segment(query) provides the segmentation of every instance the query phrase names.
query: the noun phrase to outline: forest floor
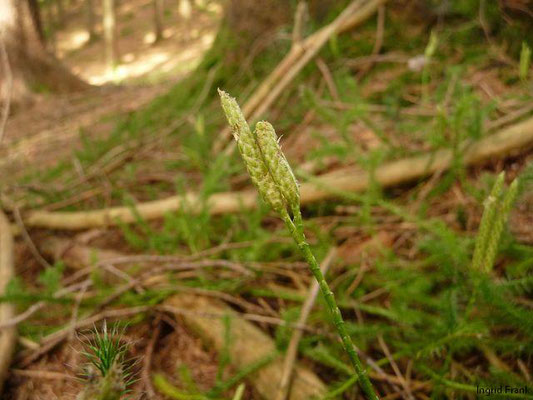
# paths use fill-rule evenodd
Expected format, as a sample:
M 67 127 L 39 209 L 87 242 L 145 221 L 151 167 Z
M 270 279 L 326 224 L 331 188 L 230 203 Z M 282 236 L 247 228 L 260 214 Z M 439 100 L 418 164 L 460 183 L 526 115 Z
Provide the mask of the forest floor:
M 15 180 L 28 166 L 37 165 L 41 168 L 55 163 L 57 159 L 65 157 L 80 146 L 80 132 L 85 132 L 93 138 L 106 133 L 117 119 L 145 105 L 172 86 L 195 68 L 211 45 L 217 30 L 221 11 L 218 3 L 212 3 L 209 7 L 180 10 L 179 2 L 165 8 L 163 15 L 163 39 L 154 44 L 152 1 L 134 0 L 122 3 L 117 9 L 117 25 L 120 64 L 111 72 L 106 65 L 101 23 L 96 23 L 95 28 L 98 39 L 88 43 L 88 35 L 85 29 L 85 10 L 82 2 L 67 11 L 61 29 L 53 28 L 56 23 L 44 20 L 47 31 L 58 30 L 53 34 L 55 55 L 82 79 L 94 85 L 93 89 L 79 94 L 53 95 L 45 91 L 36 95 L 32 104 L 9 119 L 5 129 L 5 145 L 0 150 L 0 169 L 3 181 Z M 95 7 L 96 20 L 101 21 L 101 9 Z
M 84 4 L 80 3 L 68 10 L 61 28 L 53 27 L 57 22 L 44 21 L 50 34 L 55 29 L 52 47 L 55 55 L 82 79 L 94 85 L 92 89 L 79 93 L 56 95 L 45 92 L 37 93 L 32 104 L 23 111 L 16 111 L 8 120 L 5 130 L 4 144 L 0 149 L 0 179 L 5 186 L 18 181 L 31 170 L 43 171 L 57 164 L 58 159 L 75 159 L 75 151 L 81 147 L 83 133 L 93 139 L 106 136 L 119 119 L 140 108 L 167 91 L 195 68 L 211 45 L 217 31 L 221 10 L 218 2 L 210 2 L 210 6 L 180 9 L 179 2 L 166 5 L 163 17 L 163 39 L 154 44 L 152 1 L 130 0 L 117 7 L 117 25 L 120 59 L 119 65 L 111 72 L 106 65 L 101 23 L 96 23 L 97 40 L 89 43 L 85 23 Z M 83 386 L 76 377 L 81 373 L 79 367 L 83 364 L 82 347 L 73 348 L 74 342 L 59 349 L 52 359 L 32 364 L 29 370 L 13 370 L 13 379 L 18 382 L 5 396 L 23 400 L 74 398 Z M 170 336 L 153 356 L 153 363 L 173 374 L 175 366 L 171 360 L 179 359 L 194 370 L 193 377 L 200 387 L 206 389 L 212 386 L 216 372 L 216 356 L 204 350 L 199 340 L 175 323 L 176 334 Z M 28 257 L 28 249 L 18 242 L 16 252 L 17 265 L 25 265 L 20 274 L 30 273 L 43 267 Z M 154 327 L 145 324 L 145 330 L 136 331 L 135 337 L 123 336 L 140 348 L 132 352 L 140 354 L 146 351 L 146 341 Z M 101 10 L 97 5 L 95 10 L 97 21 L 101 21 Z
M 9 118 L 5 145 L 0 148 L 1 199 L 17 234 L 15 249 L 16 275 L 4 299 L 15 303 L 21 316 L 17 354 L 6 385 L 6 400 L 73 399 L 88 384 L 80 379 L 88 362 L 85 352 L 95 330 L 116 326 L 127 349 L 125 364 L 135 380 L 130 396 L 136 399 L 231 399 L 241 383 L 247 385 L 242 399 L 259 399 L 258 392 L 275 394 L 285 355 L 313 279 L 279 219 L 262 203 L 241 212 L 211 214 L 209 200 L 220 193 L 247 193 L 251 186 L 239 155 L 211 151 L 225 125 L 215 89 L 219 85 L 244 103 L 291 47 L 290 36 L 283 32 L 258 43 L 259 50 L 227 77 L 221 64 L 194 70 L 214 39 L 221 9 L 194 9 L 189 21 L 176 2 L 166 2 L 164 41 L 151 44 L 151 1 L 120 1 L 119 24 L 122 64 L 110 75 L 105 66 L 101 40 L 87 45 L 81 8 L 55 35 L 57 53 L 72 70 L 98 87 L 87 93 L 62 96 L 40 93 L 34 106 Z M 490 33 L 477 12 L 429 18 L 411 2 L 409 13 L 401 1 L 392 1 L 380 13 L 351 31 L 333 37 L 264 114 L 282 135 L 283 149 L 303 186 L 317 182 L 313 176 L 367 176 L 366 191 L 326 186 L 324 202 L 302 201 L 307 235 L 335 293 L 349 329 L 382 399 L 476 398 L 477 387 L 530 386 L 533 363 L 531 304 L 533 254 L 533 154 L 529 145 L 469 165 L 466 146 L 533 119 L 533 71 L 521 72 L 522 55 L 512 29 L 504 25 Z M 321 297 L 301 328 L 295 383 L 291 400 L 309 399 L 312 392 L 329 399 L 362 399 Z M 478 276 L 471 263 L 486 200 L 500 172 L 505 171 L 505 191 L 518 176 L 521 190 L 502 235 L 495 261 L 488 273 Z M 131 225 L 118 218 L 72 230 L 29 223 L 33 211 L 49 211 L 59 220 L 63 214 L 126 206 L 134 216 Z M 393 185 L 380 183 L 390 162 L 449 151 L 450 163 L 428 175 Z M 138 205 L 178 196 L 180 205 L 155 218 L 139 211 Z M 337 5 L 320 25 L 332 20 L 342 9 Z M 190 192 L 198 194 L 194 205 L 187 199 Z

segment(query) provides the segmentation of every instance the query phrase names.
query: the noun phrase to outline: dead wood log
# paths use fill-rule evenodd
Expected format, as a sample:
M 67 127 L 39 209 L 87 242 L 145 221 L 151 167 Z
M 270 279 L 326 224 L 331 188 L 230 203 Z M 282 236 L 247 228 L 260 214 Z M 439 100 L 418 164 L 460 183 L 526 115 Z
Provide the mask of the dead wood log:
M 0 209 L 0 296 L 4 295 L 8 283 L 14 275 L 13 239 L 8 221 Z M 0 330 L 0 398 L 2 391 L 3 384 L 7 375 L 14 351 L 16 339 L 16 327 L 11 327 Z M 14 305 L 5 302 L 0 304 L 0 325 L 14 317 Z
M 121 206 L 97 210 L 74 212 L 64 212 L 30 211 L 23 216 L 26 226 L 56 229 L 73 230 L 116 225 L 120 220 L 124 223 L 133 223 L 138 218 L 130 207 Z M 500 158 L 513 153 L 520 153 L 530 149 L 533 144 L 533 117 L 477 141 L 463 143 L 463 161 L 467 167 L 493 158 Z M 414 181 L 449 168 L 452 163 L 454 155 L 451 149 L 444 149 L 433 152 L 387 163 L 377 168 L 374 174 L 376 181 L 384 188 Z M 336 190 L 348 192 L 360 192 L 367 189 L 370 181 L 368 172 L 352 167 L 321 175 L 315 182 L 302 183 L 301 188 L 301 201 L 303 205 L 322 200 L 338 197 Z M 184 195 L 173 196 L 165 199 L 136 204 L 136 213 L 146 220 L 161 218 L 166 213 L 184 209 L 191 213 L 199 212 L 203 205 L 196 194 L 188 193 Z M 210 214 L 215 215 L 233 213 L 257 207 L 257 194 L 255 190 L 249 191 L 217 193 L 211 196 L 207 201 Z
M 275 350 L 275 345 L 272 339 L 258 327 L 240 317 L 221 301 L 189 294 L 179 294 L 167 299 L 164 305 L 198 312 L 198 315 L 190 314 L 181 316 L 186 325 L 192 328 L 201 338 L 214 347 L 217 351 L 221 351 L 225 346 L 224 339 L 226 329 L 223 319 L 210 319 L 202 317 L 200 313 L 209 312 L 215 314 L 229 315 L 230 319 L 231 338 L 230 343 L 231 360 L 235 368 L 240 369 L 251 365 L 273 354 Z M 326 393 L 326 385 L 310 370 L 301 366 L 295 366 L 294 373 L 289 399 L 294 400 L 320 398 Z M 274 399 L 283 373 L 283 359 L 278 357 L 268 364 L 253 374 L 249 378 L 253 383 L 254 387 L 261 396 L 266 399 Z

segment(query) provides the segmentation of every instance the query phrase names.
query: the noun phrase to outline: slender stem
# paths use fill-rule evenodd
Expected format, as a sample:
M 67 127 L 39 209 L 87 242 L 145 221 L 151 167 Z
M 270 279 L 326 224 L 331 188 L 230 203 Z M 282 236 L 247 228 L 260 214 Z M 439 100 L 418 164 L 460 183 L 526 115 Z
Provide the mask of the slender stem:
M 295 225 L 296 230 L 302 234 L 303 236 L 303 219 L 301 214 L 300 205 L 301 204 L 295 204 L 297 205 L 292 205 L 293 220 L 293 224 Z M 305 240 L 305 235 L 304 237 L 304 242 Z
M 360 385 L 368 400 L 379 400 L 370 381 L 366 370 L 363 366 L 356 352 L 355 347 L 347 331 L 341 312 L 336 303 L 334 295 L 325 279 L 305 237 L 301 223 L 302 219 L 299 210 L 294 217 L 297 225 L 294 224 L 287 212 L 281 216 L 297 245 L 309 265 L 310 269 L 318 283 L 343 345 L 358 376 Z

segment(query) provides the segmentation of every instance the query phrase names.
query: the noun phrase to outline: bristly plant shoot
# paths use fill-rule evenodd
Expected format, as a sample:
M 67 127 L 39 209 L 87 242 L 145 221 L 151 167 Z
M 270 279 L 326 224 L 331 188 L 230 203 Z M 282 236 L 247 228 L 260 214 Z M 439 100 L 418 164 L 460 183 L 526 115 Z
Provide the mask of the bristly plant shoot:
M 300 208 L 300 200 L 299 187 L 294 175 L 279 145 L 276 133 L 272 125 L 267 122 L 258 122 L 253 133 L 248 125 L 236 100 L 223 91 L 219 90 L 222 106 L 240 152 L 252 181 L 257 188 L 263 200 L 277 212 L 283 220 L 310 268 L 319 285 L 343 345 L 358 376 L 359 383 L 368 400 L 379 399 L 357 354 L 353 343 L 348 333 L 340 311 L 333 295 L 308 244 L 304 233 Z
M 128 392 L 128 387 L 132 382 L 130 374 L 124 363 L 124 357 L 127 350 L 127 344 L 121 343 L 122 338 L 116 325 L 109 331 L 105 320 L 101 333 L 95 327 L 94 332 L 94 339 L 89 340 L 86 346 L 86 350 L 82 353 L 89 361 L 86 372 L 86 377 L 87 385 L 84 391 L 79 394 L 77 400 L 120 400 L 124 394 Z

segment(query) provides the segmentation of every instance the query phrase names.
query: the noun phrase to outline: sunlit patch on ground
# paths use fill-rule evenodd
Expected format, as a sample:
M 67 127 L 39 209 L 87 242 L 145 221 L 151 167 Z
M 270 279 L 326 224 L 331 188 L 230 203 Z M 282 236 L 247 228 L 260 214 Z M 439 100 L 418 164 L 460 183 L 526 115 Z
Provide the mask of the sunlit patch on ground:
M 65 26 L 56 32 L 55 53 L 74 73 L 93 85 L 104 85 L 108 83 L 118 83 L 122 86 L 103 91 L 96 88 L 85 93 L 54 97 L 43 94 L 36 96 L 30 112 L 14 114 L 8 121 L 4 143 L 10 144 L 9 151 L 0 151 L 0 174 L 4 180 L 8 176 L 14 179 L 14 172 L 25 170 L 20 166 L 38 161 L 42 165 L 55 162 L 60 152 L 69 153 L 77 141 L 80 128 L 90 126 L 91 136 L 106 134 L 109 127 L 99 121 L 104 115 L 126 113 L 141 107 L 159 94 L 166 92 L 171 85 L 195 68 L 211 45 L 216 35 L 222 10 L 218 2 L 191 1 L 193 5 L 191 18 L 183 22 L 178 5 L 179 1 L 166 1 L 163 22 L 163 39 L 154 44 L 152 2 L 144 0 L 123 1 L 117 11 L 117 28 L 119 40 L 120 62 L 112 72 L 106 67 L 101 23 L 101 10 L 97 8 L 96 40 L 89 42 L 89 36 L 85 26 L 85 9 L 76 4 L 67 13 Z M 47 28 L 47 14 L 43 12 L 43 25 Z M 153 39 L 144 43 L 145 36 Z M 5 175 L 6 167 L 10 172 Z
M 60 57 L 64 57 L 70 53 L 77 50 L 81 48 L 89 42 L 89 33 L 85 30 L 78 30 L 69 32 L 68 37 L 66 34 L 62 41 L 58 43 L 57 54 Z
M 166 2 L 162 19 L 163 30 L 162 39 L 156 43 L 154 29 L 152 3 L 145 0 L 131 0 L 118 7 L 116 17 L 119 58 L 120 63 L 111 71 L 106 64 L 100 9 L 96 9 L 96 29 L 97 39 L 90 43 L 88 31 L 79 28 L 85 26 L 85 9 L 71 8 L 65 27 L 56 33 L 55 54 L 77 74 L 92 85 L 103 85 L 107 83 L 132 83 L 138 79 L 154 81 L 163 80 L 167 77 L 174 78 L 188 72 L 194 68 L 213 42 L 221 15 L 221 7 L 216 1 L 205 5 L 205 1 Z M 190 8 L 183 6 L 184 2 L 190 4 Z

